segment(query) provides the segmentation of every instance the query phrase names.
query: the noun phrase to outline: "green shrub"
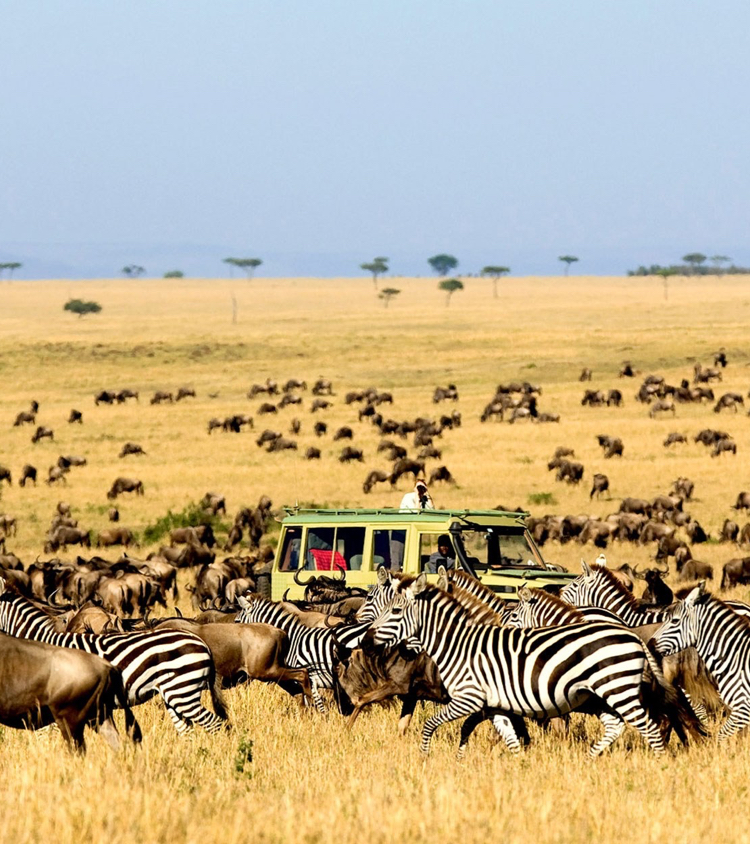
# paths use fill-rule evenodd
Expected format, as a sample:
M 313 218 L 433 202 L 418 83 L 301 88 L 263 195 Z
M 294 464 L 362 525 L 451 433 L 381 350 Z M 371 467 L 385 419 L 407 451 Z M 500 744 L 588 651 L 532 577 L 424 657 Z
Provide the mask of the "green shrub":
M 536 506 L 547 505 L 552 506 L 558 503 L 553 493 L 549 492 L 540 492 L 538 493 L 532 493 L 528 495 L 527 500 L 528 504 Z
M 100 313 L 103 307 L 98 303 L 94 301 L 87 301 L 79 299 L 70 299 L 64 306 L 64 310 L 77 314 L 80 317 L 89 313 Z

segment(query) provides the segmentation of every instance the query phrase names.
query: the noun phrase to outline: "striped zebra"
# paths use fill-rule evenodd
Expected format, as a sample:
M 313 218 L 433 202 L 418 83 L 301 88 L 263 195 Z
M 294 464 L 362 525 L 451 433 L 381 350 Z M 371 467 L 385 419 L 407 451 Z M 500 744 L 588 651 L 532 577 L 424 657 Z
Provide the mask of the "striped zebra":
M 256 595 L 246 597 L 240 596 L 238 600 L 242 609 L 235 619 L 236 623 L 265 623 L 285 631 L 289 638 L 289 648 L 286 659 L 288 666 L 296 668 L 306 668 L 308 672 L 315 706 L 322 713 L 326 713 L 326 707 L 318 689 L 334 689 L 334 667 L 338 646 L 354 648 L 369 629 L 370 621 L 333 628 L 311 628 L 304 625 L 297 617 L 283 608 L 280 604 L 269 601 Z
M 688 648 L 695 648 L 707 667 L 717 687 L 719 696 L 730 713 L 718 732 L 718 741 L 722 742 L 750 723 L 750 620 L 736 613 L 730 605 L 710 595 L 702 584 L 692 590 L 685 599 L 677 604 L 670 618 L 655 637 L 656 649 L 663 654 L 673 654 Z
M 466 610 L 449 595 L 428 583 L 423 575 L 411 583 L 398 585 L 392 605 L 373 623 L 376 644 L 393 644 L 415 636 L 435 663 L 452 701 L 425 723 L 421 744 L 422 752 L 428 753 L 433 732 L 441 725 L 467 715 L 461 739 L 460 753 L 476 723 L 488 714 L 511 752 L 520 750 L 514 722 L 520 717 L 560 716 L 593 703 L 604 726 L 604 736 L 590 747 L 590 754 L 597 757 L 619 737 L 627 722 L 638 730 L 656 754 L 663 754 L 665 747 L 661 733 L 644 708 L 641 698 L 641 682 L 647 665 L 656 679 L 667 686 L 657 663 L 637 636 L 627 628 L 602 622 L 529 630 L 468 623 Z
M 210 650 L 198 636 L 177 631 L 119 634 L 78 634 L 57 632 L 50 618 L 25 598 L 8 590 L 0 577 L 0 631 L 19 638 L 35 640 L 59 646 L 79 649 L 101 657 L 120 670 L 130 706 L 140 704 L 160 693 L 177 731 L 184 734 L 193 723 L 198 723 L 209 732 L 215 732 L 226 724 L 227 713 L 216 680 L 214 665 Z M 209 689 L 216 714 L 204 708 L 200 702 L 203 689 Z
M 455 588 L 463 590 L 488 606 L 498 617 L 501 624 L 505 624 L 513 609 L 513 603 L 503 600 L 491 589 L 469 574 L 460 570 L 447 571 L 442 565 L 437 571 L 440 576 L 439 585 L 445 591 L 452 593 Z
M 612 612 L 596 607 L 577 607 L 541 589 L 526 587 L 521 587 L 518 591 L 519 601 L 511 611 L 506 621 L 507 626 L 523 628 L 530 627 L 555 626 L 588 622 L 607 622 L 617 624 L 624 624 L 619 616 Z

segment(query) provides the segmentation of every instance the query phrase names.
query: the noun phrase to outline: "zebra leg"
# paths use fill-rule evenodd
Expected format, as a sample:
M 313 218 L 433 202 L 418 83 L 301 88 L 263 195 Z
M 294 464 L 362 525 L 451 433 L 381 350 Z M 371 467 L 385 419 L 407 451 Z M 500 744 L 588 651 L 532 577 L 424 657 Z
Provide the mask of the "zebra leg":
M 466 747 L 471 736 L 477 726 L 489 717 L 485 709 L 470 714 L 466 719 L 462 725 L 459 747 L 457 753 L 457 757 L 459 760 L 463 758 L 465 753 Z
M 639 695 L 635 691 L 633 695 L 622 695 L 613 700 L 613 696 L 608 696 L 607 706 L 628 724 L 636 729 L 645 739 L 656 755 L 661 755 L 665 753 L 665 745 L 663 736 L 657 724 L 651 719 L 641 703 Z M 604 722 L 604 712 L 600 717 Z M 594 753 L 592 747 L 592 755 L 599 755 Z M 622 732 L 621 728 L 618 735 Z
M 310 678 L 312 697 L 314 703 L 318 711 L 322 714 L 327 714 L 327 708 L 320 694 L 318 680 L 315 675 L 311 675 Z
M 521 748 L 521 740 L 525 739 L 524 744 L 528 742 L 528 735 L 522 721 L 523 733 L 520 741 L 514 722 L 514 719 L 509 715 L 497 713 L 492 716 L 492 722 L 499 735 L 503 738 L 508 749 L 512 753 L 516 754 L 520 752 Z
M 192 725 L 188 722 L 172 707 L 168 704 L 166 704 L 166 708 L 178 733 L 182 735 L 186 734 L 191 729 Z
M 454 698 L 450 703 L 426 721 L 423 731 L 420 748 L 426 756 L 429 752 L 432 736 L 438 727 L 479 710 L 483 709 L 481 701 L 471 698 Z
M 718 733 L 718 741 L 721 743 L 745 727 L 750 721 L 750 707 L 746 704 L 742 706 L 732 709 L 728 718 L 722 725 Z
M 201 688 L 181 689 L 178 685 L 177 688 L 163 687 L 160 691 L 177 730 L 181 734 L 187 731 L 192 723 L 200 724 L 208 733 L 216 732 L 227 725 L 226 721 L 219 716 L 203 707 L 201 703 Z
M 617 738 L 621 735 L 625 728 L 625 722 L 618 716 L 609 712 L 604 712 L 599 715 L 605 731 L 603 737 L 592 745 L 589 750 L 590 757 L 595 758 L 612 745 Z

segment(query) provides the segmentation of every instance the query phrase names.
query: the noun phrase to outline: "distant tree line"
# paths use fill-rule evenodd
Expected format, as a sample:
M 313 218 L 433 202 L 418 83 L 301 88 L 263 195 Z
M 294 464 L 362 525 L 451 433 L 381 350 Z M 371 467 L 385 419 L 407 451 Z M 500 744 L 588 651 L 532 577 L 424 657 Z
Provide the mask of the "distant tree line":
M 631 277 L 654 276 L 659 276 L 663 277 L 680 275 L 684 276 L 736 274 L 750 274 L 750 268 L 742 267 L 730 263 L 732 258 L 722 255 L 716 255 L 708 257 L 702 253 L 696 252 L 682 256 L 682 263 L 667 265 L 653 264 L 649 266 L 641 265 L 636 270 L 627 270 L 627 275 Z

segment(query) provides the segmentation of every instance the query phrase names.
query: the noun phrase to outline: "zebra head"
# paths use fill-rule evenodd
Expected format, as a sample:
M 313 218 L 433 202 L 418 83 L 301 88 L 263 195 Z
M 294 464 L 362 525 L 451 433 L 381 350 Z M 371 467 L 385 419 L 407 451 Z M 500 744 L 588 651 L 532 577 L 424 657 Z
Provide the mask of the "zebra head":
M 372 625 L 374 633 L 374 643 L 379 645 L 394 646 L 404 641 L 411 650 L 421 650 L 421 645 L 418 638 L 418 621 L 416 613 L 415 598 L 427 585 L 426 575 L 422 574 L 412 582 L 398 590 L 387 607 L 382 612 Z
M 520 628 L 525 628 L 537 626 L 535 615 L 535 604 L 537 600 L 529 588 L 525 585 L 518 589 L 518 601 L 515 605 L 504 618 L 504 624 L 509 627 Z
M 598 569 L 589 565 L 583 560 L 581 560 L 582 574 L 565 586 L 560 594 L 560 598 L 564 601 L 575 606 L 585 606 L 594 605 L 593 597 L 595 593 L 598 579 Z
M 395 595 L 398 584 L 398 580 L 394 578 L 389 570 L 382 566 L 378 568 L 378 583 L 371 587 L 368 592 L 365 601 L 356 613 L 357 621 L 375 621 L 391 603 Z
M 669 655 L 696 645 L 698 638 L 699 616 L 699 607 L 707 600 L 708 594 L 705 590 L 705 584 L 701 583 L 691 591 L 683 601 L 679 601 L 672 613 L 671 618 L 666 621 L 654 637 L 654 643 L 657 651 L 662 654 Z

